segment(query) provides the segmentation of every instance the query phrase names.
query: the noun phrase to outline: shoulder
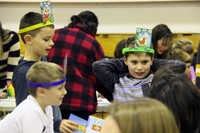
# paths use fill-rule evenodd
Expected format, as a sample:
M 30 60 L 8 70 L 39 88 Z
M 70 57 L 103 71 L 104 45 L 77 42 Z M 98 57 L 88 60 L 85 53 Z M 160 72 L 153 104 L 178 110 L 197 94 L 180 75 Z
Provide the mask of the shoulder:
M 36 62 L 32 61 L 28 61 L 21 59 L 19 62 L 19 63 L 16 67 L 14 71 L 14 74 L 19 73 L 17 74 L 22 73 L 23 74 L 27 72 L 30 67 Z

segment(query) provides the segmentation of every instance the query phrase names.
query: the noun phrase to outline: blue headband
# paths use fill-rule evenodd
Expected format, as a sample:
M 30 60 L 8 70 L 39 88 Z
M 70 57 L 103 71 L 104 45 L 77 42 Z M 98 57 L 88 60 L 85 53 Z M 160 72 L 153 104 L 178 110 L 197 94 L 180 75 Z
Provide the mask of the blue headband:
M 63 79 L 55 82 L 43 83 L 39 83 L 31 82 L 27 80 L 27 82 L 28 86 L 33 87 L 42 87 L 46 88 L 56 86 L 62 84 L 66 81 L 67 78 L 66 77 Z

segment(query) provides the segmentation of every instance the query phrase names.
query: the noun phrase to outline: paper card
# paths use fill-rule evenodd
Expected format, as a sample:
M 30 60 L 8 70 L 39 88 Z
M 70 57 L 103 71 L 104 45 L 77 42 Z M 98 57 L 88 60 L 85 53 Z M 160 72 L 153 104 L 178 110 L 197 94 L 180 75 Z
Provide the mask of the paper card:
M 54 22 L 53 13 L 51 4 L 49 0 L 48 1 L 44 1 L 40 3 L 41 13 L 42 13 L 44 22 L 46 22 L 48 20 L 52 22 Z
M 89 116 L 88 121 L 86 128 L 86 133 L 100 133 L 101 130 L 104 123 L 104 120 L 103 119 L 92 116 Z
M 74 133 L 85 133 L 86 130 L 87 120 L 81 118 L 75 115 L 71 114 L 70 113 L 69 120 L 71 120 L 79 124 L 77 128 L 79 130 L 74 131 Z
M 79 124 L 80 125 L 76 128 L 79 129 L 73 132 L 76 133 L 100 133 L 100 129 L 101 130 L 104 123 L 104 120 L 103 119 L 92 116 L 89 116 L 88 121 L 81 118 L 75 115 L 71 114 L 70 113 L 69 120 L 71 120 Z
M 141 28 L 137 28 L 136 31 L 135 37 L 135 41 L 136 43 L 135 44 L 137 47 L 144 46 L 149 48 L 151 46 L 151 42 L 152 30 L 150 29 Z

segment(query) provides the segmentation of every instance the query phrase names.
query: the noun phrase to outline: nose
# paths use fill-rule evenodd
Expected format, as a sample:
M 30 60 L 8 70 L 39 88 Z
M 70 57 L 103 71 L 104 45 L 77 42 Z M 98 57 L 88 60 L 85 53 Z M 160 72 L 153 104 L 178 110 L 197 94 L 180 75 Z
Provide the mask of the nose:
M 139 63 L 136 68 L 138 69 L 136 70 L 142 70 L 142 65 L 143 64 Z
M 67 93 L 67 91 L 65 87 L 63 87 L 63 94 L 66 95 Z
M 52 46 L 54 46 L 54 43 L 52 39 L 50 42 L 51 47 Z

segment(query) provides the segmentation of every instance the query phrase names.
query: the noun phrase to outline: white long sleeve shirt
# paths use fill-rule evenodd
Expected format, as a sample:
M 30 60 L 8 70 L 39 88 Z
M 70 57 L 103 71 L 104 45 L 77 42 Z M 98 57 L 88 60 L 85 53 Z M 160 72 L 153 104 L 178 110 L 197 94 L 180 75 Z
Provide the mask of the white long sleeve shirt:
M 33 97 L 29 95 L 25 100 L 14 109 L 12 113 L 8 114 L 4 119 L 0 121 L 0 133 L 53 133 L 53 117 L 52 108 L 51 106 L 47 106 L 45 109 L 45 114 L 42 110 L 37 102 Z

